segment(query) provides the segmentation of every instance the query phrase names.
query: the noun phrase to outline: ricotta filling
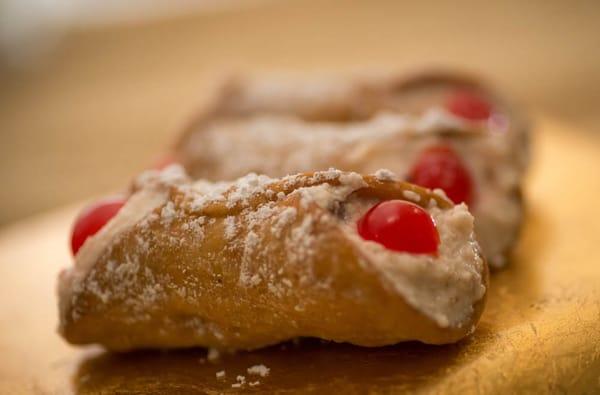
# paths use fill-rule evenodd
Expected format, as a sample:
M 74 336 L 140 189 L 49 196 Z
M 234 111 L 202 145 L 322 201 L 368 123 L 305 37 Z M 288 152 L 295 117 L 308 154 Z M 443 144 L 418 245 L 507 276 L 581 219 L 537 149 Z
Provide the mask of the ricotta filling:
M 350 194 L 361 187 L 362 178 L 356 174 L 356 179 L 351 173 L 339 187 L 325 184 L 302 191 L 304 198 L 317 203 L 322 207 L 334 211 L 346 235 L 367 259 L 363 264 L 369 265 L 377 271 L 393 289 L 405 299 L 409 305 L 437 323 L 441 327 L 460 327 L 469 320 L 473 313 L 473 305 L 484 296 L 486 289 L 483 279 L 484 264 L 473 236 L 474 218 L 463 203 L 445 211 L 433 205 L 427 209 L 435 223 L 441 239 L 437 256 L 396 252 L 388 249 L 376 242 L 364 240 L 358 233 L 356 224 L 359 218 L 381 200 L 354 196 Z M 418 202 L 418 196 L 408 195 L 406 200 Z M 382 170 L 377 173 L 391 178 L 389 171 Z

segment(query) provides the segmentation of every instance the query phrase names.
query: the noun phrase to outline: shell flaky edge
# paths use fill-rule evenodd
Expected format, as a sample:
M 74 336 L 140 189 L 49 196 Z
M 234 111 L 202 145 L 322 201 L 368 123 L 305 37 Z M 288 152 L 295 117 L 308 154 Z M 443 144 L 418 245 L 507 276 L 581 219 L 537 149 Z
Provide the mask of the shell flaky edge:
M 173 183 L 153 181 L 139 187 L 130 200 L 150 189 L 160 191 L 162 201 L 148 213 L 109 237 L 95 259 L 82 263 L 79 253 L 74 267 L 62 273 L 59 280 L 60 333 L 70 342 L 76 344 L 99 343 L 109 349 L 121 351 L 139 348 L 163 348 L 203 346 L 225 349 L 254 349 L 295 337 L 308 336 L 366 346 L 379 346 L 410 340 L 439 344 L 455 342 L 473 331 L 483 310 L 486 294 L 473 303 L 473 312 L 461 325 L 454 327 L 442 326 L 413 307 L 387 283 L 362 252 L 339 227 L 326 209 L 313 202 L 307 205 L 296 191 L 325 184 L 339 185 L 341 179 L 353 173 L 330 171 L 303 174 L 270 182 L 262 191 L 234 204 L 227 204 L 231 199 L 213 201 L 194 211 L 189 204 L 188 182 L 184 177 Z M 417 197 L 413 203 L 424 205 L 433 204 L 447 211 L 454 207 L 444 196 L 410 184 L 360 175 L 363 184 L 351 193 L 382 199 Z M 273 233 L 273 223 L 255 216 L 268 205 L 281 211 L 297 212 Z M 112 231 L 120 216 L 128 215 L 125 207 L 99 234 L 87 241 L 81 251 L 82 257 L 97 244 L 95 238 Z M 250 234 L 261 235 L 250 253 L 246 250 Z M 482 263 L 481 281 L 487 290 L 487 265 Z M 228 221 L 240 222 L 234 235 L 228 234 Z M 164 213 L 179 208 L 181 215 L 164 217 Z M 313 239 L 294 230 L 309 228 Z M 202 220 L 202 242 L 195 224 Z M 232 243 L 239 237 L 244 237 L 244 244 Z M 267 261 L 263 273 L 258 263 Z M 244 213 L 254 215 L 250 222 Z M 235 193 L 235 187 L 223 195 Z M 303 243 L 313 243 L 306 249 Z

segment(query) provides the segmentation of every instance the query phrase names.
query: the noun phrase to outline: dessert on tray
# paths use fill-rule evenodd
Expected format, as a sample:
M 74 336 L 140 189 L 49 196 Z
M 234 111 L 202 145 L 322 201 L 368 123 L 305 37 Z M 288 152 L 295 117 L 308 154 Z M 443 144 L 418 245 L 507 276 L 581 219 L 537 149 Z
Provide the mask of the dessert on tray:
M 381 168 L 388 168 L 405 180 L 433 189 L 441 188 L 454 203 L 466 202 L 476 218 L 476 233 L 484 253 L 493 267 L 502 267 L 517 238 L 522 218 L 521 184 L 528 158 L 528 139 L 527 124 L 518 112 L 490 89 L 467 77 L 444 73 L 426 73 L 403 79 L 385 77 L 341 80 L 331 79 L 308 81 L 280 80 L 233 80 L 226 84 L 213 104 L 190 123 L 177 145 L 175 155 L 193 177 L 215 180 L 232 180 L 250 172 L 276 177 L 332 167 L 367 174 Z
M 251 174 L 231 182 L 192 181 L 179 166 L 171 166 L 162 171 L 147 171 L 137 178 L 128 197 L 107 201 L 85 211 L 78 219 L 73 234 L 74 264 L 59 275 L 60 333 L 72 344 L 98 343 L 112 350 L 203 346 L 229 350 L 257 348 L 302 335 L 366 346 L 382 346 L 412 339 L 434 344 L 454 342 L 473 332 L 484 306 L 488 269 L 473 235 L 473 219 L 464 204 L 455 205 L 442 194 L 397 180 L 388 170 L 369 175 L 331 170 L 273 178 Z

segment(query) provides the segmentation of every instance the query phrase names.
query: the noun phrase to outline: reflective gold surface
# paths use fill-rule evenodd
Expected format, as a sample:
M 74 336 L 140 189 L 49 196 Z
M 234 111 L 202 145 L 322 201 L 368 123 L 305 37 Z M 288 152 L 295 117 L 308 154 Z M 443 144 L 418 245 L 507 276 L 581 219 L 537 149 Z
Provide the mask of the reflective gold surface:
M 501 394 L 517 392 L 600 393 L 600 204 L 600 141 L 546 119 L 541 119 L 536 128 L 534 156 L 526 193 L 529 209 L 521 244 L 509 269 L 493 275 L 488 306 L 479 328 L 472 337 L 456 345 L 439 347 L 411 343 L 379 349 L 365 349 L 310 340 L 287 344 L 256 352 L 227 356 L 216 362 L 206 361 L 204 350 L 169 352 L 144 352 L 122 355 L 107 354 L 96 348 L 79 349 L 68 346 L 55 333 L 57 317 L 54 290 L 55 276 L 60 267 L 70 262 L 66 238 L 75 207 L 50 213 L 4 229 L 0 236 L 0 393 L 218 393 L 238 390 L 231 387 L 239 373 L 249 381 L 260 380 L 259 386 L 241 388 L 251 392 L 393 392 L 405 390 L 427 393 L 482 393 Z M 272 370 L 268 377 L 249 376 L 245 369 L 261 362 Z M 219 381 L 214 374 L 226 370 L 226 377 Z

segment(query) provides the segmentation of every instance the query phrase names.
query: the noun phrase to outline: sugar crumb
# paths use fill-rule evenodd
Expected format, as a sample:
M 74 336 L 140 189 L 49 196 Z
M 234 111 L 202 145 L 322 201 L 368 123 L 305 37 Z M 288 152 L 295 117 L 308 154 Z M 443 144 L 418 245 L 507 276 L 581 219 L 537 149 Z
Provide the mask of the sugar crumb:
M 377 180 L 382 181 L 390 181 L 397 180 L 398 178 L 395 173 L 387 169 L 378 169 L 374 174 Z
M 218 372 L 216 372 L 216 378 L 219 379 L 224 378 L 226 374 L 227 373 L 223 370 L 222 370 Z
M 164 223 L 169 224 L 176 218 L 176 213 L 175 209 L 174 204 L 172 201 L 168 201 L 161 211 L 161 217 L 164 222 Z
M 270 372 L 270 368 L 267 367 L 263 364 L 259 364 L 249 367 L 247 370 L 248 374 L 253 375 L 258 375 L 262 377 L 266 377 Z
M 238 382 L 231 385 L 232 388 L 241 388 L 246 382 L 246 380 L 245 376 L 241 375 L 238 375 L 236 378 L 237 381 Z
M 213 361 L 215 361 L 219 359 L 221 355 L 219 351 L 220 350 L 218 350 L 214 348 L 209 348 L 207 354 L 207 359 L 212 362 Z

